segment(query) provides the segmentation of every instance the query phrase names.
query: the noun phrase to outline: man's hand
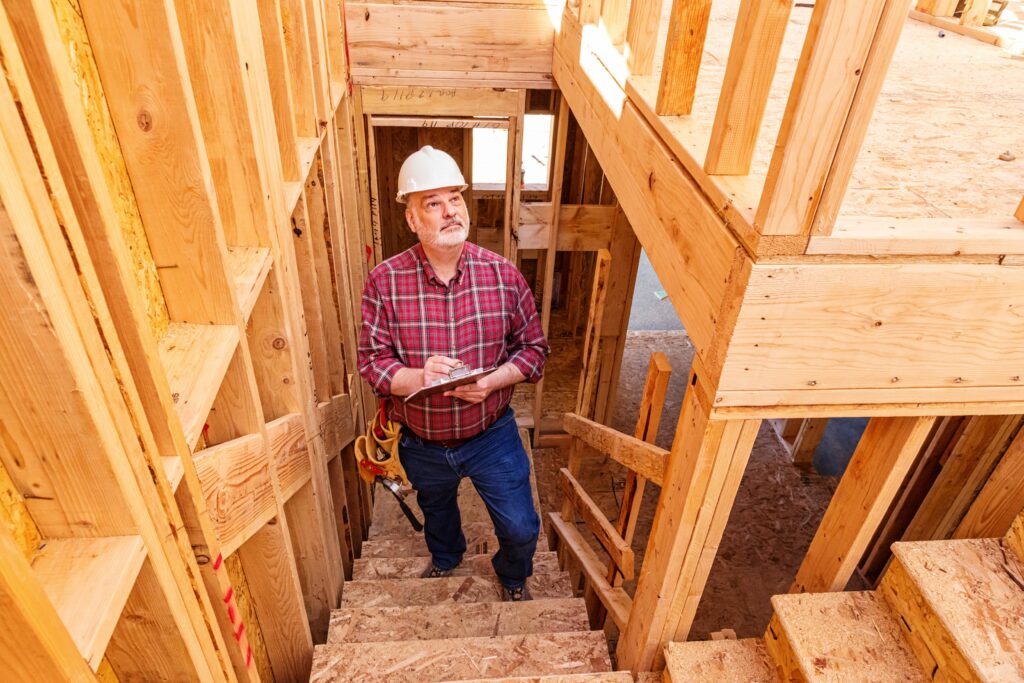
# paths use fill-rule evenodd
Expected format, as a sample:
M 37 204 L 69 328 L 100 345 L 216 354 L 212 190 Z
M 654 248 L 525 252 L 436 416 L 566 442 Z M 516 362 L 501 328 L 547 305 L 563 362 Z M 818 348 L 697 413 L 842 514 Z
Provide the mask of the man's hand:
M 443 356 L 431 356 L 426 360 L 423 370 L 423 386 L 428 386 L 439 379 L 448 379 L 452 369 L 462 367 L 463 363 L 459 360 Z
M 489 380 L 497 373 L 492 374 L 482 378 L 475 383 L 462 385 L 444 393 L 444 396 L 453 397 L 472 404 L 477 404 L 482 402 L 496 388 Z

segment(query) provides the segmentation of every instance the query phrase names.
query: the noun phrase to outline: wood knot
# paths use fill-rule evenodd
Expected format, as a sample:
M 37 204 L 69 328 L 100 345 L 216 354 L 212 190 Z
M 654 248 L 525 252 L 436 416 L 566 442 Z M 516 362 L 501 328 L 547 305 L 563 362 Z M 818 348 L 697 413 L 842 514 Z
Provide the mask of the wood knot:
M 283 350 L 286 346 L 286 340 L 282 337 L 276 337 L 272 343 L 272 347 L 276 350 Z
M 141 130 L 148 133 L 152 128 L 153 124 L 152 116 L 147 110 L 141 110 L 137 116 L 137 123 Z

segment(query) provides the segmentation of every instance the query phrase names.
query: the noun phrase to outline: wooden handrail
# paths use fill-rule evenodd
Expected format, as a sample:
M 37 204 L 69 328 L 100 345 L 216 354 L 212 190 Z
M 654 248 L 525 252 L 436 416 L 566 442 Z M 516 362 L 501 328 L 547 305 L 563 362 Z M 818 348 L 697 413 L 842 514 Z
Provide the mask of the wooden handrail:
M 566 548 L 578 561 L 590 587 L 620 629 L 624 628 L 628 620 L 632 604 L 632 600 L 622 588 L 611 586 L 604 576 L 604 566 L 595 552 L 572 524 L 566 522 L 558 512 L 549 512 L 550 525 Z
M 582 417 L 574 413 L 566 413 L 563 418 L 563 427 L 565 431 L 591 448 L 607 455 L 638 474 L 660 486 L 662 482 L 669 452 L 659 447 Z
M 628 580 L 634 578 L 634 553 L 629 544 L 620 535 L 579 483 L 565 467 L 560 469 L 559 485 L 566 497 L 583 519 L 589 530 L 593 533 L 623 576 Z

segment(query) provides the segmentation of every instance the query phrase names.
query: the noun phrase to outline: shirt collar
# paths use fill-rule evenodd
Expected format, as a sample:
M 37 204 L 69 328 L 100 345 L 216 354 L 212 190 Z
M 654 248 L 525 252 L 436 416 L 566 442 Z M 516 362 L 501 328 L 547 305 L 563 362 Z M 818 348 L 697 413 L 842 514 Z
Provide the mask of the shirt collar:
M 442 286 L 447 287 L 449 283 L 442 282 L 436 273 L 433 267 L 422 248 L 422 244 L 418 243 L 413 248 L 414 253 L 420 262 L 428 282 L 432 281 Z M 475 254 L 476 246 L 468 241 L 465 241 L 463 250 L 456 267 L 456 273 L 453 279 L 456 284 L 461 284 L 464 277 L 466 260 Z

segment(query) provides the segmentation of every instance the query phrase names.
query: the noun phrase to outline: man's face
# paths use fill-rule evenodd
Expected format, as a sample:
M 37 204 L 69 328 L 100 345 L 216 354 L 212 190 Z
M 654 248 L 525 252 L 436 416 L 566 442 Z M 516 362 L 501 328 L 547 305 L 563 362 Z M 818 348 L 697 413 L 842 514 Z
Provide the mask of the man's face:
M 468 239 L 470 223 L 467 209 L 460 191 L 457 186 L 409 194 L 407 200 L 406 218 L 410 228 L 417 236 L 420 242 L 428 246 L 439 248 L 457 247 Z

